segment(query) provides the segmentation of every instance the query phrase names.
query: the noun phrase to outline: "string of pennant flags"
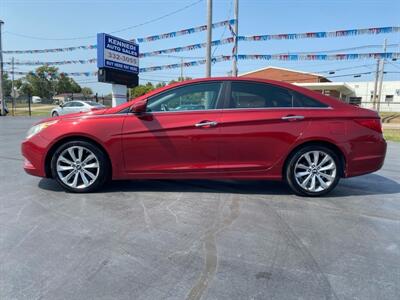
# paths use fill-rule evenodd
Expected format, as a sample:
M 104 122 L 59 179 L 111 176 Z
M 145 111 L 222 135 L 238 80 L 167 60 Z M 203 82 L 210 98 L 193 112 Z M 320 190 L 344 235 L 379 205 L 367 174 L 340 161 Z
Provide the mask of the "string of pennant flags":
M 137 38 L 137 43 L 152 42 L 158 40 L 172 38 L 176 37 L 195 33 L 200 32 L 207 30 L 207 25 L 201 25 L 201 26 L 190 28 L 172 32 L 156 35 L 151 36 L 143 38 Z M 212 28 L 215 29 L 215 28 L 227 26 L 235 24 L 235 19 L 230 19 L 232 20 L 227 20 L 215 23 L 212 24 Z
M 363 53 L 341 54 L 241 54 L 237 55 L 238 60 L 269 60 L 292 61 L 305 61 L 328 60 L 340 60 L 373 59 L 400 59 L 400 52 L 385 52 L 383 53 Z M 142 73 L 164 70 L 168 70 L 183 67 L 191 67 L 205 64 L 206 60 L 202 58 L 201 60 L 179 63 L 163 65 L 140 68 L 139 72 Z M 97 71 L 94 72 L 73 72 L 67 73 L 65 72 L 59 73 L 68 76 L 97 76 Z M 231 60 L 233 56 L 229 55 L 223 55 L 212 58 L 212 63 L 216 63 Z M 8 71 L 9 74 L 22 75 L 35 74 L 35 72 L 24 72 L 16 71 L 12 72 Z
M 207 25 L 201 25 L 201 26 L 189 28 L 177 31 L 155 35 L 150 36 L 141 38 L 134 39 L 131 41 L 136 41 L 140 43 L 150 42 L 158 40 L 172 38 L 180 36 L 192 34 L 200 32 L 207 30 Z M 68 52 L 78 50 L 86 50 L 97 49 L 97 45 L 87 45 L 70 47 L 60 48 L 41 49 L 29 50 L 3 50 L 2 53 L 5 54 L 28 54 L 49 53 Z M 229 26 L 237 22 L 233 19 L 228 20 L 217 22 L 212 24 L 212 28 L 216 28 L 225 26 Z
M 377 27 L 358 29 L 353 29 L 322 32 L 291 33 L 279 34 L 251 35 L 252 36 L 238 36 L 236 37 L 238 41 L 256 41 L 279 40 L 287 40 L 311 38 L 325 38 L 342 37 L 362 35 L 372 35 L 394 33 L 400 32 L 400 26 L 393 26 L 389 27 Z M 85 50 L 96 49 L 97 45 L 80 46 L 61 48 L 26 50 L 2 50 L 3 54 L 30 54 L 58 52 L 65 52 L 77 50 Z M 204 25 L 201 26 L 158 35 L 151 36 L 144 38 L 137 39 L 139 43 L 148 42 L 162 39 L 171 38 L 187 34 L 191 34 L 205 30 L 208 26 Z M 141 57 L 153 56 L 165 53 L 170 53 L 193 50 L 205 47 L 205 43 L 196 44 L 187 46 L 142 53 Z M 216 27 L 228 26 L 231 30 L 235 20 L 227 20 L 212 24 Z M 234 37 L 213 41 L 215 46 L 234 42 Z

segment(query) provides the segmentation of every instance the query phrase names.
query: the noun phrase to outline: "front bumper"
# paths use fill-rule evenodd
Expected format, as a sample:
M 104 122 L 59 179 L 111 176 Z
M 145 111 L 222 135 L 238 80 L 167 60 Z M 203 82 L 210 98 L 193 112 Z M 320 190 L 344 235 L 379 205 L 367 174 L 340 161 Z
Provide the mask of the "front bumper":
M 46 177 L 45 164 L 45 158 L 47 151 L 48 142 L 39 135 L 41 134 L 37 134 L 29 139 L 22 142 L 21 147 L 21 152 L 25 159 L 24 164 L 24 168 L 25 172 L 31 175 L 42 177 Z

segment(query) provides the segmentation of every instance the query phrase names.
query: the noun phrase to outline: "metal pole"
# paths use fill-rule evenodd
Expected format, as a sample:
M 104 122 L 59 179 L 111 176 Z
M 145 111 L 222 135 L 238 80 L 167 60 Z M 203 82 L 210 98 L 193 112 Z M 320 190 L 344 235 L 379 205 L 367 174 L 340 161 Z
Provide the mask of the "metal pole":
M 377 91 L 379 76 L 380 58 L 379 60 L 378 58 L 376 67 L 375 78 L 374 87 L 372 100 L 373 104 L 373 108 L 375 111 L 376 107 L 376 103 Z
M 6 116 L 5 107 L 6 107 L 5 102 L 4 96 L 3 81 L 3 62 L 2 43 L 2 26 L 4 23 L 1 19 L 0 22 L 0 97 L 2 108 L 1 106 L 1 111 L 2 115 Z
M 184 62 L 183 58 L 181 58 L 181 62 L 180 73 L 180 80 L 178 81 L 183 81 L 183 66 Z
M 30 118 L 32 114 L 31 107 L 31 99 L 32 97 L 30 93 L 28 95 L 28 106 L 29 114 Z
M 206 57 L 206 77 L 211 77 L 211 57 L 212 53 L 211 52 L 212 32 L 212 0 L 207 0 L 207 38 Z
M 16 107 L 15 100 L 15 95 L 16 91 L 14 89 L 14 58 L 13 56 L 11 61 L 12 65 L 12 77 L 11 88 L 12 104 L 12 114 L 14 117 L 15 113 L 15 105 Z
M 380 110 L 380 104 L 382 97 L 382 88 L 384 73 L 384 69 L 385 59 L 384 57 L 381 61 L 380 75 L 380 79 L 378 93 L 377 111 L 379 112 Z M 383 52 L 386 53 L 387 45 L 387 39 L 385 39 L 384 42 L 383 48 Z
M 239 0 L 235 0 L 234 15 L 235 22 L 234 27 L 234 35 L 235 33 L 234 40 L 234 50 L 232 54 L 233 54 L 232 74 L 232 76 L 237 77 L 238 73 L 237 63 L 238 43 L 238 24 L 239 4 Z

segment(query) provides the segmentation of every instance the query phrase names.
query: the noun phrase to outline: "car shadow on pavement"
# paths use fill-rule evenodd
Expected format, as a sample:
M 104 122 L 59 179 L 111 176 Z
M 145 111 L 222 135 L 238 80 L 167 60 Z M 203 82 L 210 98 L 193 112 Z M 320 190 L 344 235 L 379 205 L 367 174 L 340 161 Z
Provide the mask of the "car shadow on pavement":
M 213 193 L 253 194 L 266 195 L 291 195 L 293 193 L 286 183 L 277 181 L 253 180 L 240 181 L 236 180 L 124 180 L 110 182 L 102 189 L 97 193 L 135 192 L 180 192 Z M 375 174 L 370 174 L 363 176 L 341 180 L 339 184 L 328 196 L 331 197 L 339 197 L 363 195 L 396 194 L 400 192 L 400 184 L 393 180 L 383 176 Z M 39 183 L 39 188 L 50 191 L 59 192 L 64 191 L 55 180 L 49 179 L 42 179 Z

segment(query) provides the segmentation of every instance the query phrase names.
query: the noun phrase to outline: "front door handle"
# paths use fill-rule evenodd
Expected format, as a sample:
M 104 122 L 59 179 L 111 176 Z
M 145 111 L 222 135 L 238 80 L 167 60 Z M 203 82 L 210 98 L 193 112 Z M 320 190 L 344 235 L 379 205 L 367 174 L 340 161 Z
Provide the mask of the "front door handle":
M 280 119 L 290 121 L 303 120 L 304 118 L 304 116 L 296 115 L 287 115 L 289 116 L 285 116 Z
M 214 121 L 203 121 L 201 122 L 197 123 L 196 122 L 195 127 L 214 127 L 218 125 L 218 123 Z

